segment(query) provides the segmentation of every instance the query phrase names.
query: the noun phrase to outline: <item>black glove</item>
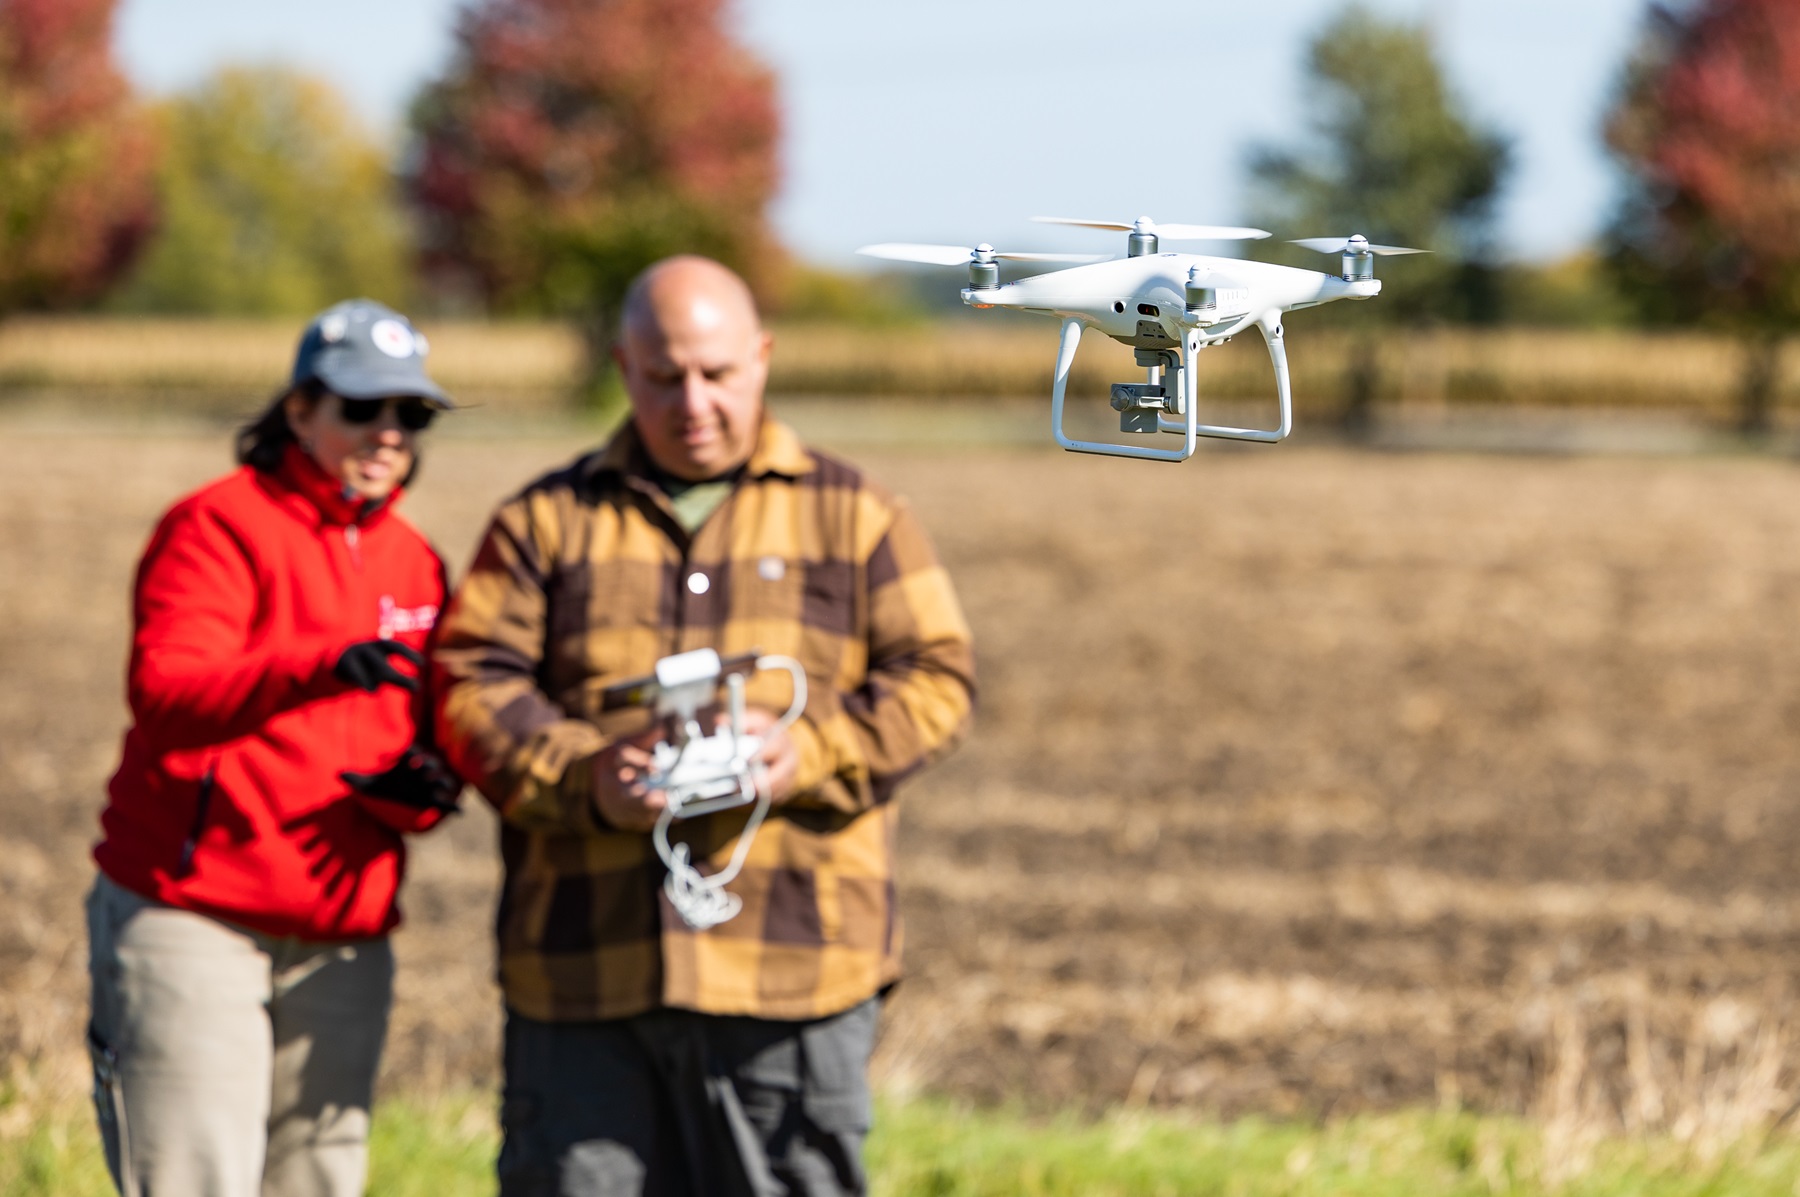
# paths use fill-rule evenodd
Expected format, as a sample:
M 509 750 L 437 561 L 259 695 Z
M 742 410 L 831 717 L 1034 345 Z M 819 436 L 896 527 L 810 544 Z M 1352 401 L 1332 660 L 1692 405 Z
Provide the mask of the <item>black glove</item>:
M 345 682 L 373 694 L 382 684 L 396 685 L 416 694 L 419 688 L 419 678 L 399 672 L 390 662 L 389 657 L 398 656 L 422 670 L 426 663 L 422 654 L 409 646 L 393 640 L 376 639 L 352 644 L 342 652 L 333 666 L 334 675 Z
M 389 801 L 424 810 L 438 810 L 447 814 L 459 811 L 458 800 L 464 784 L 438 755 L 429 749 L 414 745 L 407 749 L 393 766 L 376 775 L 345 771 L 338 774 L 340 780 L 363 795 Z

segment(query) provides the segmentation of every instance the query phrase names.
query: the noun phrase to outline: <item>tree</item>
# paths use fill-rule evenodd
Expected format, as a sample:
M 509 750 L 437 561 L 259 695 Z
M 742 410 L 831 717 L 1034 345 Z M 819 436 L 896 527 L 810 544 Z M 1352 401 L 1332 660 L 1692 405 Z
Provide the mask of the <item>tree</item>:
M 650 261 L 681 250 L 707 253 L 737 268 L 762 292 L 771 284 L 777 254 L 763 214 L 777 182 L 777 115 L 773 75 L 730 38 L 724 27 L 727 0 L 477 0 L 460 17 L 454 62 L 415 104 L 413 120 L 420 142 L 411 191 L 424 217 L 425 268 L 442 286 L 460 279 L 494 309 L 573 317 L 584 331 L 596 373 L 605 369 L 620 302 L 629 280 Z
M 1706 0 L 1695 4 L 1654 6 L 1607 127 L 1607 140 L 1628 172 L 1628 184 L 1609 233 L 1609 258 L 1623 286 L 1651 321 L 1708 325 L 1735 330 L 1746 344 L 1738 421 L 1745 432 L 1760 433 L 1769 426 L 1783 344 L 1800 311 L 1800 9 L 1788 0 Z
M 120 305 L 132 310 L 216 314 L 305 316 L 346 297 L 363 295 L 402 305 L 409 296 L 409 248 L 394 178 L 384 153 L 329 84 L 280 68 L 226 68 L 190 92 L 164 102 L 157 111 L 165 152 L 157 177 L 164 215 L 163 228 L 120 298 Z
M 93 299 L 126 270 L 156 222 L 150 175 L 154 145 L 109 54 L 114 0 L 0 0 L 0 311 L 73 305 Z
M 1494 206 L 1512 162 L 1509 139 L 1477 124 L 1448 86 L 1424 24 L 1386 21 L 1358 3 L 1345 9 L 1313 38 L 1306 53 L 1308 130 L 1295 146 L 1258 146 L 1251 151 L 1252 206 L 1257 220 L 1310 235 L 1365 234 L 1371 241 L 1432 250 L 1434 255 L 1383 260 L 1384 295 L 1374 304 L 1334 316 L 1365 331 L 1352 362 L 1345 421 L 1352 426 L 1366 424 L 1376 385 L 1376 355 L 1366 328 L 1375 321 L 1418 323 L 1441 319 L 1476 321 L 1494 318 L 1498 304 Z

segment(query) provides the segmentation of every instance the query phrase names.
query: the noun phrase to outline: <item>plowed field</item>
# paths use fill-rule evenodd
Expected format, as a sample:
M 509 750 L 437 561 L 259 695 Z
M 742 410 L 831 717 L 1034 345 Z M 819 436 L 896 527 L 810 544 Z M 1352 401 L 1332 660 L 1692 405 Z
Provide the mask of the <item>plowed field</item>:
M 1178 469 L 1000 448 L 876 450 L 853 455 L 914 502 L 938 540 L 979 635 L 984 696 L 976 735 L 959 755 L 905 792 L 903 882 L 910 974 L 891 1007 L 878 1065 L 886 1085 L 1048 1105 L 1136 1102 L 1217 1110 L 1322 1113 L 1448 1099 L 1486 1108 L 1600 1112 L 1627 1125 L 1666 1125 L 1721 1101 L 1779 1114 L 1799 1051 L 1790 1046 L 1800 968 L 1800 470 L 1771 458 L 1570 459 L 1378 454 L 1323 448 L 1209 454 Z M 0 1043 L 16 1085 L 45 1094 L 80 1092 L 85 980 L 80 907 L 95 816 L 125 715 L 120 693 L 131 568 L 154 518 L 171 499 L 224 468 L 222 432 L 0 429 Z M 491 817 L 477 808 L 417 846 L 409 889 L 389 1081 L 430 1087 L 492 1080 L 498 1002 L 487 980 L 495 866 Z M 409 511 L 460 567 L 493 501 L 582 445 L 573 432 L 524 438 L 447 437 L 434 445 Z

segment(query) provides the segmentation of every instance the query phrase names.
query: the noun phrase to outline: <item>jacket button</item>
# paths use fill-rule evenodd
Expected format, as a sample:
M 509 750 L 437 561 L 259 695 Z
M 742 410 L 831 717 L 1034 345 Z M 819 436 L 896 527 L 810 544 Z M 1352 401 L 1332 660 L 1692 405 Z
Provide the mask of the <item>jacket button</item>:
M 703 595 L 710 589 L 710 579 L 703 573 L 695 571 L 688 576 L 686 582 L 687 588 L 693 595 Z

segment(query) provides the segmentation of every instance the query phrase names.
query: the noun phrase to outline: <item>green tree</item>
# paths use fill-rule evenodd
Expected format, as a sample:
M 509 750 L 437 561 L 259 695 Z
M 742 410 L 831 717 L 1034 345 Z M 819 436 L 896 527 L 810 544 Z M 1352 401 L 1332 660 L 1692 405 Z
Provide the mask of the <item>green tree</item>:
M 77 305 L 99 296 L 128 268 L 156 222 L 150 177 L 155 144 L 110 56 L 113 0 L 0 0 L 0 311 Z
M 588 343 L 594 380 L 602 379 L 623 293 L 631 278 L 649 262 L 681 250 L 709 254 L 740 270 L 766 299 L 777 276 L 780 256 L 763 216 L 777 181 L 778 120 L 773 75 L 730 37 L 725 20 L 729 0 L 475 0 L 462 14 L 452 66 L 416 102 L 413 123 L 421 141 L 411 190 L 423 217 L 426 268 L 435 284 L 472 290 L 497 310 L 559 315 L 576 321 Z
M 191 92 L 166 100 L 157 111 L 165 152 L 157 177 L 164 215 L 162 230 L 118 301 L 129 310 L 202 314 L 304 316 L 347 296 L 363 295 L 402 305 L 409 297 L 409 249 L 397 189 L 384 152 L 329 84 L 275 66 L 225 68 Z
M 1494 209 L 1512 162 L 1508 138 L 1479 125 L 1447 83 L 1425 24 L 1385 20 L 1358 3 L 1347 7 L 1312 39 L 1307 52 L 1307 128 L 1294 145 L 1253 147 L 1249 160 L 1255 220 L 1308 236 L 1364 234 L 1370 241 L 1431 250 L 1433 254 L 1382 260 L 1383 296 L 1370 305 L 1346 305 L 1331 317 L 1365 330 L 1377 323 L 1420 323 L 1438 320 L 1483 321 L 1497 317 L 1499 296 Z M 1352 360 L 1345 420 L 1351 427 L 1366 423 L 1378 381 L 1372 336 L 1364 335 Z

